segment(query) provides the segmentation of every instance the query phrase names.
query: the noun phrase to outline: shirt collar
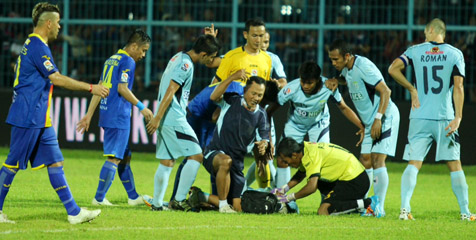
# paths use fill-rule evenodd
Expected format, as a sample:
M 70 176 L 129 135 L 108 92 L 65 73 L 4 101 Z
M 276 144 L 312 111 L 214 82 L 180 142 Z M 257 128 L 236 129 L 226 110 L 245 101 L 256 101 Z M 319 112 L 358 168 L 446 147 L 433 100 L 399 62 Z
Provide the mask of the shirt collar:
M 118 54 L 124 54 L 130 57 L 130 56 L 125 50 L 121 49 L 119 49 L 117 53 Z
M 44 44 L 49 45 L 47 43 L 40 35 L 35 33 L 32 33 L 27 37 L 31 38 L 32 37 L 36 37 L 40 39 Z

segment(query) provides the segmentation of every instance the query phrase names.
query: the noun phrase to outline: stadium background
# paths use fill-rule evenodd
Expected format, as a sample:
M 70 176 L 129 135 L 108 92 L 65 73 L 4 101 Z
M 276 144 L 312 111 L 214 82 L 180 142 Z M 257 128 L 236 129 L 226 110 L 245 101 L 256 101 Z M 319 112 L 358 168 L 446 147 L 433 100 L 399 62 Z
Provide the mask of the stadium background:
M 442 18 L 447 24 L 446 41 L 462 50 L 466 61 L 465 97 L 464 115 L 460 131 L 462 146 L 462 163 L 467 164 L 476 164 L 473 154 L 475 145 L 473 137 L 476 133 L 472 123 L 476 117 L 476 92 L 474 78 L 476 71 L 476 0 L 328 0 L 183 0 L 169 1 L 139 0 L 135 1 L 117 0 L 66 0 L 49 2 L 58 4 L 62 11 L 60 39 L 50 44 L 56 64 L 63 74 L 87 82 L 96 83 L 101 73 L 103 61 L 124 45 L 131 30 L 138 27 L 145 29 L 152 38 L 153 42 L 145 60 L 137 64 L 134 91 L 139 98 L 155 108 L 158 84 L 168 61 L 176 52 L 189 49 L 204 27 L 214 23 L 219 30 L 218 37 L 223 45 L 221 55 L 244 43 L 242 33 L 246 19 L 258 16 L 263 18 L 271 35 L 270 50 L 281 57 L 289 81 L 298 77 L 297 70 L 302 61 L 313 59 L 323 68 L 323 75 L 331 77 L 337 74 L 328 60 L 326 48 L 335 38 L 344 38 L 353 45 L 354 53 L 368 57 L 379 67 L 392 91 L 392 98 L 399 106 L 401 117 L 398 148 L 395 160 L 401 159 L 408 129 L 409 95 L 387 74 L 387 69 L 393 59 L 398 56 L 410 45 L 424 41 L 423 29 L 425 24 L 434 17 Z M 4 123 L 11 100 L 13 79 L 13 66 L 27 36 L 32 32 L 31 13 L 33 6 L 40 1 L 18 0 L 1 0 L 0 5 L 0 96 L 1 106 L 0 145 L 9 146 L 10 127 Z M 61 147 L 101 149 L 101 134 L 95 123 L 88 135 L 83 136 L 74 132 L 75 124 L 87 110 L 90 95 L 56 88 L 54 96 L 53 119 Z M 331 103 L 331 141 L 347 148 L 358 155 L 360 149 L 354 147 L 357 138 L 353 135 L 357 131 Z M 136 108 L 134 108 L 131 139 L 133 150 L 154 152 L 156 139 L 147 135 Z M 216 70 L 197 65 L 191 93 L 192 97 L 209 83 Z M 286 118 L 286 108 L 279 111 L 275 118 L 279 137 Z M 348 104 L 353 107 L 344 87 L 340 87 Z M 431 154 L 427 157 L 432 162 L 435 154 Z M 411 74 L 406 72 L 410 80 Z

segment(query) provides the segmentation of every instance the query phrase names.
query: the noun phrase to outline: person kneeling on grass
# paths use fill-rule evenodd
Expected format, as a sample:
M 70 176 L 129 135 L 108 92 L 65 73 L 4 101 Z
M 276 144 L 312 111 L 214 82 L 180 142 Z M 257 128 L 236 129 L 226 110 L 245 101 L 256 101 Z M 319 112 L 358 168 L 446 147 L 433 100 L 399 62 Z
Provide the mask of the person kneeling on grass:
M 287 184 L 280 188 L 273 189 L 273 193 L 277 195 L 279 200 L 284 203 L 303 198 L 312 194 L 318 189 L 325 195 L 318 210 L 318 215 L 336 215 L 354 212 L 361 212 L 365 211 L 363 215 L 372 215 L 377 217 L 381 217 L 378 195 L 363 199 L 369 187 L 370 183 L 364 167 L 354 155 L 347 150 L 337 145 L 328 143 L 313 143 L 307 142 L 299 143 L 292 138 L 286 137 L 279 143 L 277 151 L 277 157 L 292 167 L 299 169 Z M 295 193 L 286 194 L 289 190 L 301 182 L 306 177 L 308 178 L 308 182 L 302 189 Z

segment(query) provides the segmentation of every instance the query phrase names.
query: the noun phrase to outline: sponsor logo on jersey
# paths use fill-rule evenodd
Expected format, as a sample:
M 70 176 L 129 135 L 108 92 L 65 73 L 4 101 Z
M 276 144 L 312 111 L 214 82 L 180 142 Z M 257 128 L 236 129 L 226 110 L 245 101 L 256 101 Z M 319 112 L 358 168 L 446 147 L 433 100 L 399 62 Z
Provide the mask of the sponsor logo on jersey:
M 291 93 L 291 89 L 289 88 L 288 88 L 284 91 L 284 95 L 287 95 Z
M 251 73 L 251 76 L 258 76 L 258 70 L 254 69 L 253 69 Z
M 440 48 L 436 46 L 432 48 L 431 51 L 427 51 L 424 53 L 432 55 L 439 54 L 443 54 L 444 52 L 439 49 Z
M 50 57 L 46 55 L 42 56 L 42 58 L 45 58 L 46 60 L 50 60 Z
M 187 71 L 189 68 L 189 64 L 185 63 L 181 68 L 183 71 Z
M 124 71 L 123 73 L 122 71 L 121 78 L 121 82 L 126 83 L 128 82 L 128 79 L 129 77 L 126 71 Z
M 54 67 L 50 60 L 47 60 L 43 62 L 44 67 L 48 70 L 46 71 L 50 71 L 54 69 Z

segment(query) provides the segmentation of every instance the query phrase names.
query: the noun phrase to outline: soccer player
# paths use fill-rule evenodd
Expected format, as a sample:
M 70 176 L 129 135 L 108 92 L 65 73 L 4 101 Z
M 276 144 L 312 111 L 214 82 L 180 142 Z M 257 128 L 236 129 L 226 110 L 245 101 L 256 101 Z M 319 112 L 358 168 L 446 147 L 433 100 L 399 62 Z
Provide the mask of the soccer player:
M 216 181 L 218 196 L 210 195 L 208 201 L 219 208 L 219 212 L 226 213 L 236 213 L 236 211 L 241 211 L 241 195 L 245 182 L 243 172 L 245 155 L 248 151 L 248 147 L 255 139 L 257 128 L 262 140 L 254 142 L 258 150 L 255 154 L 264 155 L 268 146 L 269 128 L 266 118 L 266 112 L 259 104 L 264 95 L 265 89 L 265 80 L 260 77 L 254 76 L 250 77 L 246 83 L 244 95 L 241 96 L 235 93 L 224 93 L 230 83 L 235 80 L 242 80 L 247 78 L 247 73 L 242 69 L 234 73 L 217 86 L 210 97 L 211 100 L 218 102 L 221 106 L 220 116 L 217 122 L 217 127 L 214 133 L 212 140 L 204 152 L 205 157 L 204 166 L 211 175 L 215 177 Z M 229 203 L 233 204 L 233 208 L 230 207 Z
M 329 132 L 330 118 L 327 101 L 335 102 L 345 117 L 360 129 L 356 134 L 360 134 L 360 139 L 357 144 L 357 146 L 362 142 L 364 135 L 364 127 L 360 120 L 353 110 L 347 106 L 341 95 L 337 89 L 333 91 L 326 87 L 325 83 L 328 79 L 321 76 L 321 70 L 317 63 L 312 61 L 308 61 L 301 64 L 299 71 L 300 78 L 290 82 L 279 92 L 278 99 L 279 103 L 283 105 L 289 101 L 291 104 L 289 118 L 285 126 L 283 134 L 284 137 L 290 137 L 300 143 L 303 142 L 306 133 L 309 137 L 309 142 L 321 142 L 330 143 Z M 289 167 L 285 163 L 278 161 L 278 166 L 276 180 L 276 186 L 280 187 L 287 183 L 291 177 L 291 172 Z
M 76 224 L 90 221 L 98 216 L 102 210 L 88 210 L 78 207 L 73 197 L 65 177 L 63 169 L 63 157 L 59 147 L 55 131 L 51 126 L 50 108 L 54 85 L 72 90 L 87 91 L 101 97 L 107 97 L 109 90 L 103 86 L 84 83 L 60 74 L 54 62 L 48 43 L 56 39 L 60 28 L 60 11 L 57 5 L 41 2 L 34 6 L 32 13 L 33 31 L 25 42 L 17 61 L 15 72 L 13 99 L 6 122 L 12 126 L 11 135 L 10 152 L 0 171 L 0 223 L 14 223 L 3 212 L 3 204 L 15 176 L 19 169 L 23 170 L 28 167 L 28 160 L 33 169 L 40 169 L 46 166 L 51 184 L 65 207 L 68 215 L 68 221 L 72 224 Z
M 209 64 L 217 54 L 220 47 L 218 41 L 214 36 L 208 35 L 202 35 L 196 40 L 192 49 L 186 52 L 180 52 L 171 58 L 165 70 L 160 83 L 158 97 L 159 107 L 155 116 L 147 125 L 147 130 L 149 134 L 153 134 L 158 128 L 157 137 L 156 157 L 161 160 L 155 175 L 154 196 L 152 202 L 151 210 L 164 211 L 163 200 L 168 183 L 169 177 L 176 159 L 183 156 L 188 159 L 181 172 L 181 177 L 177 189 L 175 199 L 170 202 L 169 206 L 173 209 L 186 211 L 190 211 L 190 206 L 185 200 L 187 194 L 194 181 L 203 158 L 202 150 L 198 141 L 196 135 L 186 119 L 186 108 L 192 82 L 194 69 L 194 63 Z
M 349 90 L 350 96 L 365 127 L 365 136 L 361 146 L 361 155 L 360 160 L 366 168 L 369 178 L 374 184 L 374 191 L 381 201 L 381 212 L 383 216 L 385 215 L 384 206 L 386 193 L 388 186 L 388 175 L 385 162 L 387 156 L 394 156 L 397 142 L 400 115 L 397 107 L 392 101 L 390 97 L 391 91 L 386 84 L 382 75 L 378 68 L 368 58 L 361 56 L 352 54 L 350 47 L 344 40 L 336 40 L 331 45 L 328 53 L 334 67 L 341 72 L 340 81 L 345 82 Z
M 104 154 L 107 158 L 99 174 L 99 182 L 96 194 L 92 201 L 92 205 L 100 205 L 113 206 L 105 197 L 114 179 L 117 170 L 122 183 L 128 195 L 128 205 L 135 205 L 144 204 L 143 198 L 136 191 L 133 174 L 130 166 L 131 154 L 129 144 L 131 113 L 132 104 L 136 106 L 147 122 L 153 117 L 153 113 L 140 102 L 131 91 L 134 82 L 136 62 L 144 58 L 150 46 L 151 39 L 143 30 L 137 29 L 130 35 L 125 47 L 109 58 L 105 61 L 103 73 L 100 79 L 100 84 L 110 89 L 110 95 L 102 100 L 96 96 L 92 97 L 90 105 L 86 114 L 77 125 L 77 130 L 82 133 L 89 128 L 90 122 L 100 101 L 100 109 L 99 126 L 104 129 Z
M 370 185 L 370 182 L 364 167 L 354 155 L 347 150 L 337 145 L 326 143 L 315 143 L 305 142 L 299 143 L 292 138 L 286 137 L 279 143 L 277 151 L 278 158 L 292 167 L 299 169 L 289 182 L 281 188 L 272 190 L 277 194 L 278 198 L 281 202 L 285 203 L 306 197 L 312 194 L 318 189 L 326 196 L 323 200 L 318 210 L 318 215 L 336 215 L 358 211 L 360 212 L 367 209 L 367 213 L 377 217 L 381 217 L 378 196 L 374 196 L 370 198 L 365 198 L 365 195 Z M 297 192 L 289 194 L 287 192 L 307 177 L 307 184 Z M 326 186 L 320 187 L 321 183 Z
M 437 144 L 435 161 L 445 161 L 450 172 L 452 188 L 460 207 L 461 220 L 476 221 L 476 216 L 471 214 L 468 207 L 468 187 L 460 160 L 460 147 L 458 130 L 462 117 L 464 94 L 463 82 L 465 75 L 465 64 L 462 52 L 454 47 L 444 42 L 446 31 L 445 23 L 436 17 L 428 23 L 424 31 L 426 42 L 408 48 L 401 56 L 394 60 L 389 69 L 389 73 L 396 81 L 410 92 L 412 106 L 410 114 L 410 122 L 408 136 L 408 145 L 406 146 L 404 159 L 409 161 L 401 179 L 401 210 L 399 218 L 403 220 L 412 220 L 410 201 L 416 184 L 418 172 L 434 140 Z M 401 71 L 410 65 L 413 67 L 415 79 L 414 85 L 409 82 Z

